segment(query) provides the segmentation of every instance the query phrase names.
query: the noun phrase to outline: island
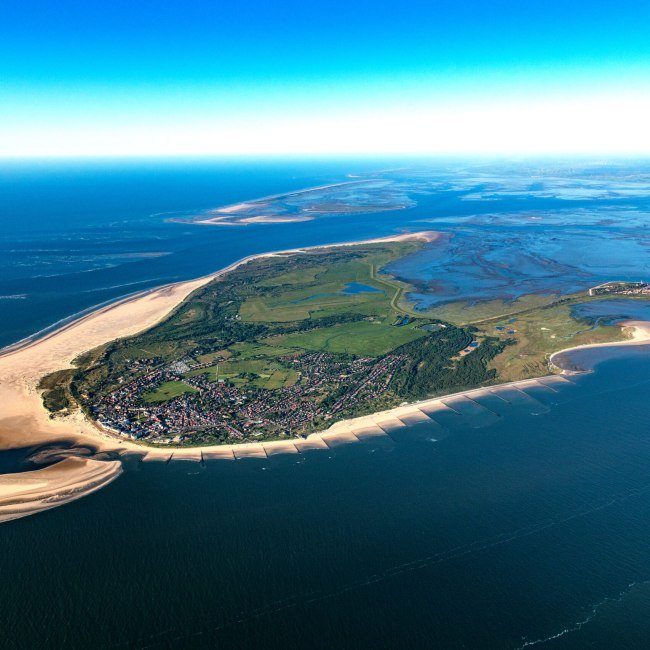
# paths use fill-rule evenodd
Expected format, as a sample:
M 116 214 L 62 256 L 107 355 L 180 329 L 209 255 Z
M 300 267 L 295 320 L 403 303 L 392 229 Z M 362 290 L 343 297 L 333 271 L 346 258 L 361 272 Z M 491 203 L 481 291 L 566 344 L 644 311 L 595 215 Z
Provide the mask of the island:
M 45 407 L 57 418 L 80 412 L 104 434 L 154 447 L 203 447 L 301 439 L 344 422 L 420 401 L 489 385 L 543 376 L 555 370 L 549 355 L 567 346 L 621 340 L 627 336 L 619 327 L 586 325 L 573 317 L 572 307 L 599 296 L 591 290 L 567 296 L 532 295 L 511 303 L 495 300 L 473 305 L 452 302 L 420 311 L 408 297 L 418 288 L 386 271 L 394 261 L 408 257 L 424 247 L 437 245 L 438 233 L 426 232 L 380 240 L 255 256 L 227 270 L 194 291 L 157 325 L 134 335 L 106 342 L 75 358 L 74 366 L 47 374 L 38 381 Z
M 325 216 L 337 215 L 341 216 L 359 213 L 401 210 L 415 205 L 415 201 L 409 197 L 406 188 L 393 184 L 390 180 L 379 178 L 360 179 L 307 188 L 286 193 L 268 196 L 239 203 L 208 210 L 198 214 L 176 215 L 169 220 L 201 225 L 232 226 L 242 226 L 264 223 L 269 224 L 308 221 Z
M 551 391 L 581 369 L 570 350 L 595 345 L 639 345 L 650 341 L 647 313 L 650 303 L 643 287 L 612 281 L 611 291 L 543 292 L 471 302 L 448 300 L 422 310 L 417 300 L 418 282 L 394 272 L 396 260 L 410 262 L 424 251 L 436 255 L 444 236 L 427 231 L 369 240 L 249 256 L 209 276 L 152 289 L 105 306 L 44 334 L 5 348 L 0 355 L 0 444 L 4 449 L 31 447 L 33 462 L 47 467 L 0 477 L 0 522 L 22 517 L 82 497 L 118 478 L 124 457 L 150 461 L 267 458 L 276 454 L 294 454 L 400 435 L 398 430 L 420 424 L 443 433 L 445 417 L 466 417 L 484 423 L 499 416 L 481 404 L 496 399 L 505 404 L 524 404 L 533 413 L 539 406 L 534 391 Z
M 79 408 L 104 431 L 155 445 L 206 445 L 304 437 L 335 422 L 395 407 L 399 404 L 472 387 L 496 379 L 496 370 L 487 365 L 510 342 L 497 336 L 477 335 L 478 329 L 417 315 L 400 306 L 400 299 L 410 287 L 381 271 L 389 262 L 405 256 L 436 239 L 433 232 L 418 236 L 339 247 L 321 248 L 254 258 L 212 281 L 193 293 L 160 324 L 140 334 L 107 343 L 77 358 L 75 368 L 53 372 L 40 380 L 45 406 L 53 413 L 64 413 Z

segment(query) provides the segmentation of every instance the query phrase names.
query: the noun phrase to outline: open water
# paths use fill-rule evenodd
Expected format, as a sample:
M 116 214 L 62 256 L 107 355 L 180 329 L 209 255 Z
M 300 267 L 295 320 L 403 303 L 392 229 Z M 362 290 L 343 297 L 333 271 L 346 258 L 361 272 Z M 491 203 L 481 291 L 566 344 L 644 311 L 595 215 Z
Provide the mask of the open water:
M 580 363 L 597 369 L 553 390 L 537 387 L 505 400 L 486 396 L 480 409 L 391 433 L 391 438 L 302 454 L 228 462 L 151 464 L 127 463 L 124 474 L 105 489 L 66 506 L 0 526 L 0 627 L 3 647 L 12 648 L 414 648 L 647 648 L 650 637 L 650 434 L 646 404 L 650 381 L 650 348 L 583 351 Z M 13 184 L 3 189 L 2 295 L 27 295 L 0 303 L 3 342 L 10 343 L 78 310 L 142 287 L 205 273 L 251 252 L 386 234 L 431 217 L 430 208 L 273 226 L 213 228 L 167 223 L 155 213 L 210 207 L 340 178 L 355 166 L 348 163 L 288 163 L 248 168 L 202 163 L 193 168 L 145 165 L 86 168 L 12 168 L 2 172 Z M 29 450 L 0 453 L 1 471 L 21 469 Z M 138 259 L 118 256 L 137 252 Z

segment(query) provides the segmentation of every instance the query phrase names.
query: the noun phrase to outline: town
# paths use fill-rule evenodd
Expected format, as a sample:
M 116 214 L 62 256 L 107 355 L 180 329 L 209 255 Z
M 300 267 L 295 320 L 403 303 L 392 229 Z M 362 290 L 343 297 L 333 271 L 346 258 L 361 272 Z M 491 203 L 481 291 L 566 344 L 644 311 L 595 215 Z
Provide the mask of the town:
M 610 281 L 589 289 L 589 296 L 610 295 L 614 294 L 619 295 L 650 295 L 650 284 L 643 281 L 632 282 L 624 281 Z
M 152 364 L 140 364 L 143 372 L 104 397 L 92 407 L 93 415 L 101 427 L 120 435 L 157 444 L 169 444 L 205 438 L 235 442 L 251 437 L 290 436 L 305 434 L 316 424 L 326 422 L 335 415 L 356 408 L 362 403 L 380 398 L 388 390 L 397 369 L 404 360 L 402 356 L 392 354 L 379 359 L 369 358 L 348 359 L 341 355 L 319 352 L 279 357 L 276 361 L 292 369 L 298 377 L 296 383 L 271 390 L 255 387 L 249 382 L 239 385 L 228 379 L 211 380 L 207 373 L 191 374 L 197 370 L 208 370 L 214 366 L 203 364 L 192 365 L 185 362 L 175 362 L 162 368 L 151 369 Z M 173 384 L 179 394 L 170 399 L 148 402 L 145 396 L 154 394 L 158 387 Z

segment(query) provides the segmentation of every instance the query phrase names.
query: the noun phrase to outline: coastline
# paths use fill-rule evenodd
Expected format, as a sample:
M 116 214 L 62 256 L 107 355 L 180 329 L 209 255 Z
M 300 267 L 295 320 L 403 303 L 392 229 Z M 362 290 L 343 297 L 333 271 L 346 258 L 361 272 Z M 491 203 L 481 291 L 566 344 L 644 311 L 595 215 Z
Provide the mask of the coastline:
M 570 367 L 562 364 L 562 357 L 568 355 L 575 351 L 594 348 L 611 347 L 623 347 L 641 345 L 646 344 L 650 342 L 650 322 L 646 321 L 632 320 L 624 320 L 617 324 L 623 329 L 630 333 L 630 338 L 627 340 L 612 342 L 585 344 L 560 350 L 550 355 L 549 360 L 549 366 L 560 371 L 560 374 L 565 375 L 583 374 L 589 370 Z
M 107 433 L 77 410 L 66 417 L 51 417 L 43 405 L 38 383 L 47 373 L 73 367 L 73 360 L 83 352 L 118 338 L 132 335 L 156 325 L 189 296 L 195 290 L 254 259 L 336 247 L 413 239 L 435 240 L 439 235 L 431 231 L 395 235 L 361 241 L 349 241 L 249 255 L 218 271 L 197 279 L 175 283 L 137 293 L 111 303 L 51 330 L 46 330 L 43 336 L 32 336 L 0 350 L 0 451 L 63 441 L 92 448 L 97 453 L 109 453 L 114 456 L 135 455 L 147 460 L 169 460 L 173 454 L 175 458 L 189 460 L 209 458 L 265 455 L 258 443 L 199 449 L 152 449 Z M 21 516 L 18 511 L 31 514 L 85 495 L 107 483 L 98 479 L 111 467 L 111 480 L 117 477 L 115 461 L 84 459 L 84 463 L 69 463 L 74 454 L 72 450 L 70 457 L 44 469 L 35 483 L 36 475 L 28 472 L 0 475 L 0 485 L 10 485 L 15 500 L 24 492 L 23 507 L 13 504 L 10 518 L 0 511 L 0 522 Z M 286 442 L 270 443 L 273 453 L 285 449 Z M 43 479 L 56 472 L 58 476 L 56 481 Z M 0 509 L 6 501 L 0 489 Z M 75 488 L 71 497 L 71 484 Z
M 51 417 L 42 404 L 41 391 L 35 388 L 42 377 L 51 372 L 73 367 L 71 362 L 83 352 L 113 340 L 138 333 L 159 323 L 195 290 L 254 259 L 330 248 L 415 239 L 431 242 L 439 238 L 441 233 L 424 231 L 365 240 L 321 245 L 250 255 L 216 272 L 198 279 L 176 283 L 144 291 L 110 304 L 70 322 L 40 338 L 29 338 L 0 350 L 0 450 L 65 440 L 87 445 L 99 452 L 140 457 L 143 462 L 181 460 L 200 462 L 215 459 L 266 458 L 275 454 L 298 453 L 312 449 L 329 449 L 333 446 L 391 434 L 392 430 L 425 421 L 435 422 L 431 416 L 440 410 L 454 411 L 454 403 L 481 395 L 541 384 L 551 389 L 553 383 L 568 381 L 559 374 L 466 390 L 399 406 L 388 410 L 337 422 L 324 431 L 311 434 L 305 438 L 196 447 L 157 447 L 146 446 L 104 431 L 78 411 L 64 417 Z M 100 468 L 120 461 L 93 460 L 93 472 L 68 458 L 37 473 L 59 468 L 59 473 L 67 476 L 67 482 L 51 482 L 41 488 L 47 491 L 49 508 L 73 499 L 63 497 L 71 481 L 75 486 L 74 499 L 85 495 L 107 483 L 96 479 Z M 650 323 L 635 321 L 621 325 L 632 329 L 633 340 L 590 345 L 581 347 L 636 345 L 650 341 Z M 26 480 L 25 490 L 29 491 L 30 472 L 0 476 L 0 487 L 8 481 L 12 486 Z M 42 499 L 34 498 L 39 503 L 25 506 L 25 515 L 42 510 Z M 577 348 L 569 348 L 551 355 L 550 362 L 559 355 Z M 0 509 L 2 505 L 2 492 L 0 488 Z

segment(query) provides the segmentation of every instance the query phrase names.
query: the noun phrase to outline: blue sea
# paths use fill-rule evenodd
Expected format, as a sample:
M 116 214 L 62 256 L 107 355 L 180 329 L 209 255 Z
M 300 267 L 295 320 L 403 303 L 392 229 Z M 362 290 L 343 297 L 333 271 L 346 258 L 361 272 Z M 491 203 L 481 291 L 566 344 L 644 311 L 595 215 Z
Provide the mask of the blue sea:
M 567 163 L 559 169 L 500 163 L 471 165 L 467 162 L 346 159 L 341 161 L 291 160 L 155 160 L 0 162 L 0 346 L 15 342 L 83 310 L 153 286 L 207 274 L 249 254 L 300 246 L 340 242 L 418 230 L 439 230 L 445 235 L 441 243 L 395 264 L 388 270 L 417 284 L 421 291 L 412 296 L 422 308 L 453 300 L 514 299 L 525 293 L 572 292 L 613 278 L 636 280 L 650 275 L 650 237 L 647 226 L 650 209 L 650 166 L 639 163 L 602 168 L 597 175 L 590 164 L 578 169 Z M 341 215 L 324 213 L 311 221 L 238 227 L 198 226 L 173 220 L 234 203 L 332 183 L 365 180 L 370 184 L 357 193 L 371 205 L 387 199 L 379 178 L 393 192 L 395 203 L 411 207 Z M 544 182 L 530 180 L 532 174 L 549 176 Z
M 645 404 L 650 383 L 650 346 L 583 351 L 578 363 L 594 370 L 553 389 L 531 388 L 519 399 L 484 401 L 485 417 L 461 415 L 391 433 L 392 438 L 267 459 L 159 464 L 126 463 L 124 474 L 103 490 L 65 506 L 0 526 L 0 631 L 6 648 L 445 648 L 647 648 L 650 637 L 650 432 Z M 548 197 L 511 188 L 531 171 L 500 165 L 497 180 L 475 179 L 476 170 L 446 162 L 428 165 L 425 173 L 395 172 L 396 161 L 194 161 L 4 164 L 0 172 L 0 296 L 0 341 L 9 344 L 87 308 L 158 284 L 201 275 L 254 252 L 380 236 L 404 230 L 439 229 L 449 238 L 396 271 L 421 281 L 422 294 L 440 303 L 460 295 L 479 300 L 485 288 L 508 300 L 524 286 L 544 293 L 554 284 L 582 288 L 616 270 L 617 279 L 642 279 L 648 263 L 643 232 L 638 228 L 647 207 L 644 197 L 559 192 Z M 409 186 L 417 204 L 407 209 L 321 217 L 309 222 L 210 228 L 171 221 L 174 216 L 346 179 L 348 174 L 382 175 Z M 0 453 L 0 472 L 27 469 L 31 449 Z M 620 316 L 608 309 L 580 314 L 586 318 Z M 491 273 L 501 292 L 484 281 Z
M 191 160 L 178 162 L 140 161 L 44 163 L 0 163 L 0 333 L 0 346 L 15 342 L 77 312 L 153 286 L 204 275 L 252 253 L 315 243 L 330 243 L 349 238 L 364 238 L 369 231 L 382 234 L 393 232 L 392 224 L 372 224 L 362 218 L 357 225 L 334 219 L 314 222 L 240 228 L 200 227 L 172 221 L 174 217 L 264 196 L 346 179 L 346 173 L 355 169 L 355 163 L 290 163 L 279 161 L 262 161 L 255 163 Z M 365 171 L 378 165 L 358 163 Z

